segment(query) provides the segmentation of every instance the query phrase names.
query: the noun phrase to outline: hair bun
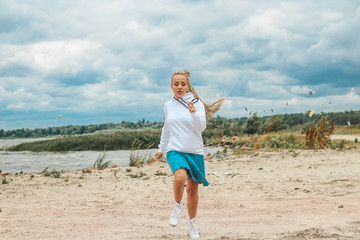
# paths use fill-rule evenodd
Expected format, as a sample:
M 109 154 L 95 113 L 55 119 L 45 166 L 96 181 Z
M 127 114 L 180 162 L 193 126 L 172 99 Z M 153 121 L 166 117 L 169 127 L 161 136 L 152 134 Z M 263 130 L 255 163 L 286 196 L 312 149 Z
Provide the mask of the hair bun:
M 188 70 L 184 69 L 177 71 L 173 73 L 173 77 L 175 75 L 180 75 L 178 74 L 182 75 L 185 75 L 189 80 L 190 76 L 190 72 Z

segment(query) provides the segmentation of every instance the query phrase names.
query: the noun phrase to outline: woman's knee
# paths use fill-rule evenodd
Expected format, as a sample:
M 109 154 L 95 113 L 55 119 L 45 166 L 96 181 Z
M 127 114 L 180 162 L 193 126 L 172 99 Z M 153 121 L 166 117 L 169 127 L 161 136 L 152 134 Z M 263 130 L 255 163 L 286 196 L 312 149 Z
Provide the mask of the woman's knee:
M 182 184 L 184 185 L 186 181 L 187 177 L 187 173 L 185 169 L 179 169 L 175 171 L 174 176 L 174 180 L 175 184 Z
M 200 185 L 196 182 L 194 181 L 190 181 L 189 179 L 186 189 L 188 195 L 193 195 L 198 194 L 198 185 Z

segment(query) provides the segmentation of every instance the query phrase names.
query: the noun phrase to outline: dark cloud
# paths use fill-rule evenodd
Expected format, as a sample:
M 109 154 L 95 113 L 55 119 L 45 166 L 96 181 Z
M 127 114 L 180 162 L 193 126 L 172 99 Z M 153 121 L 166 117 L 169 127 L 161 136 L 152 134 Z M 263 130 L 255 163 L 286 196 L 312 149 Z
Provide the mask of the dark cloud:
M 344 67 L 338 65 L 337 63 L 333 65 L 319 65 L 309 66 L 305 67 L 295 66 L 291 68 L 286 71 L 287 75 L 293 78 L 298 80 L 298 84 L 305 84 L 314 86 L 319 85 L 326 84 L 335 89 L 345 87 L 360 87 L 360 81 L 357 80 L 360 79 L 360 72 L 347 72 Z
M 58 82 L 65 86 L 80 86 L 84 84 L 91 84 L 100 82 L 106 79 L 107 77 L 104 73 L 103 71 L 96 70 L 89 68 L 88 68 L 77 72 L 73 74 L 68 72 L 67 73 L 57 72 L 51 72 L 53 73 L 47 75 L 46 78 L 48 82 L 54 81 Z
M 0 74 L 0 78 L 9 77 L 21 78 L 35 74 L 34 70 L 30 67 L 26 65 L 22 65 L 20 64 L 18 65 L 14 64 L 10 64 L 5 67 L 1 68 Z

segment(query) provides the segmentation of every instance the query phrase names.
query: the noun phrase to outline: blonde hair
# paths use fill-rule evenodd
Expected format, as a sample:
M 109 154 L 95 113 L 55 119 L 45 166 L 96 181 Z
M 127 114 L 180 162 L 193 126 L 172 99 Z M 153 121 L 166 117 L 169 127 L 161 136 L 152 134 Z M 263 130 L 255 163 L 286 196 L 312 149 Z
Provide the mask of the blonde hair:
M 213 117 L 213 115 L 221 109 L 221 106 L 224 101 L 225 101 L 225 97 L 222 98 L 217 100 L 210 104 L 205 103 L 198 95 L 194 88 L 193 87 L 190 81 L 190 72 L 185 69 L 184 69 L 177 71 L 172 74 L 172 80 L 175 75 L 182 75 L 186 76 L 188 83 L 189 87 L 188 92 L 192 93 L 192 94 L 202 102 L 203 102 L 205 108 L 206 118 L 207 120 Z

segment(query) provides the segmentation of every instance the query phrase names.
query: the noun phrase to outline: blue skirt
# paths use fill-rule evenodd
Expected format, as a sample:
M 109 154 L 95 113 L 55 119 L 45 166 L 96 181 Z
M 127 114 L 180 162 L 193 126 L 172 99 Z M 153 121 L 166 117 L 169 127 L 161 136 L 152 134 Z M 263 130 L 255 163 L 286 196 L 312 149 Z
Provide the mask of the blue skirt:
M 202 185 L 204 186 L 208 186 L 209 184 L 205 177 L 205 173 L 204 156 L 195 154 L 184 153 L 176 151 L 168 151 L 167 154 L 166 158 L 169 165 L 173 173 L 177 170 L 182 168 L 186 169 L 189 179 L 189 174 L 196 182 L 204 184 Z

